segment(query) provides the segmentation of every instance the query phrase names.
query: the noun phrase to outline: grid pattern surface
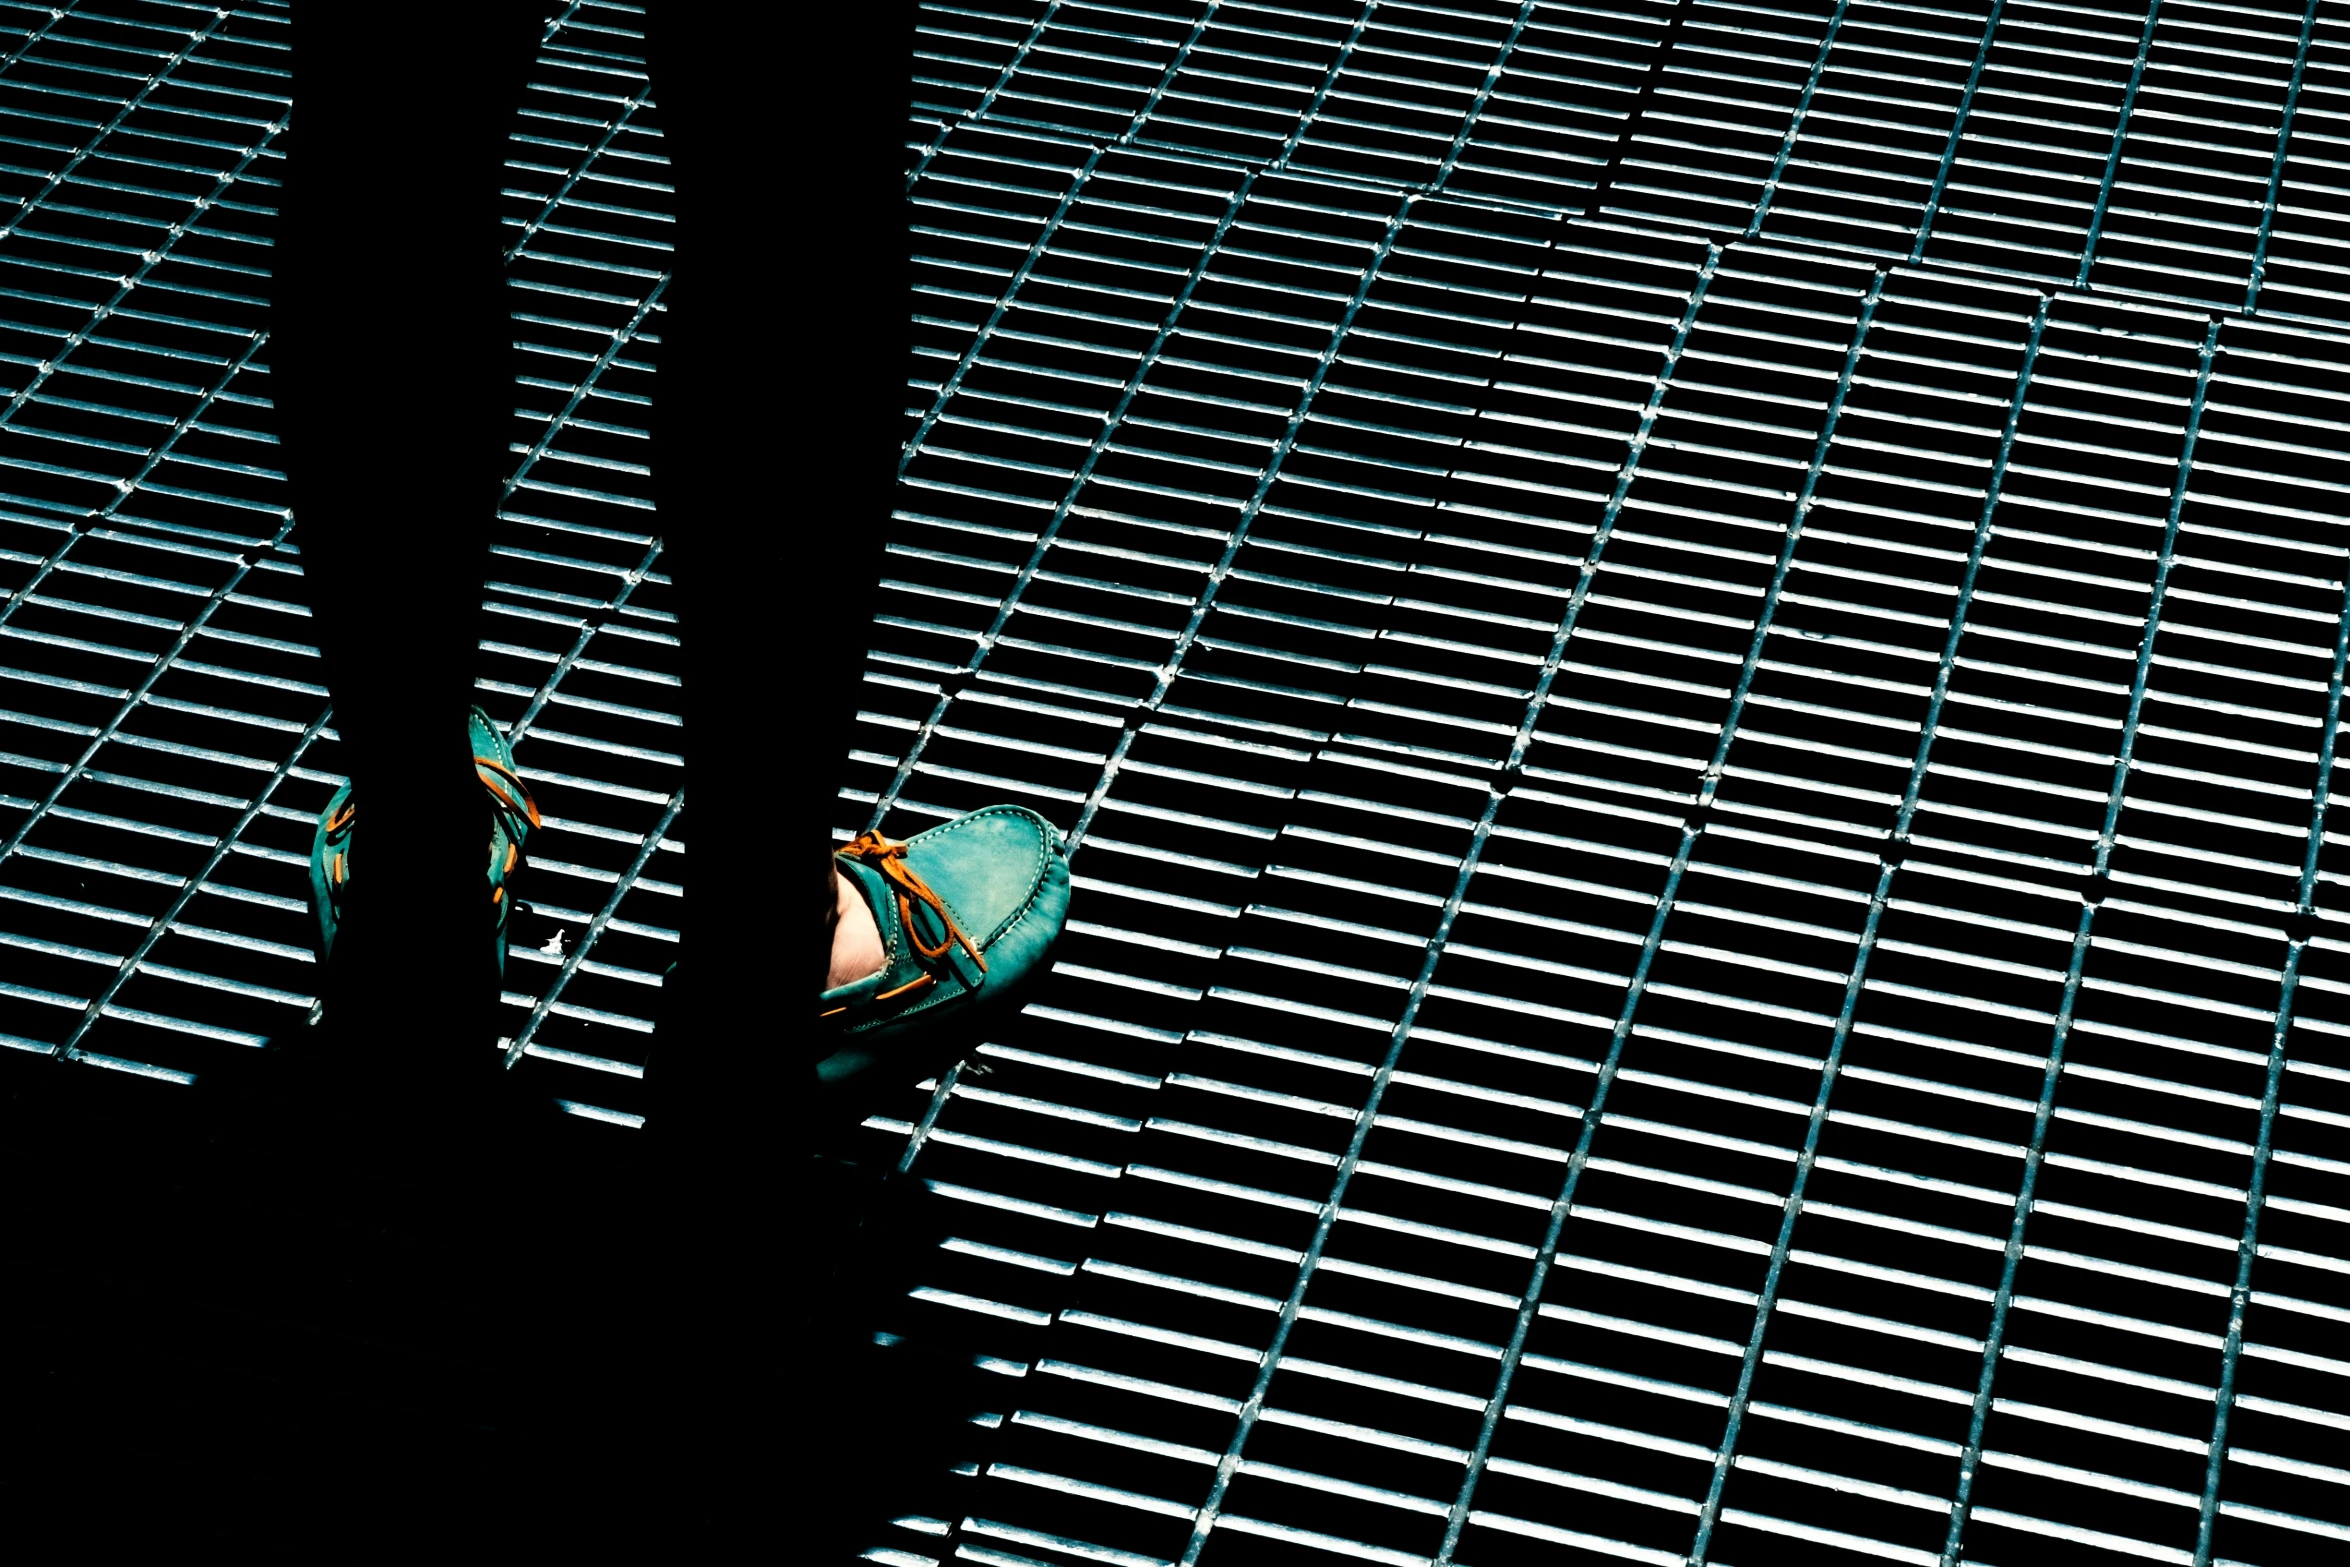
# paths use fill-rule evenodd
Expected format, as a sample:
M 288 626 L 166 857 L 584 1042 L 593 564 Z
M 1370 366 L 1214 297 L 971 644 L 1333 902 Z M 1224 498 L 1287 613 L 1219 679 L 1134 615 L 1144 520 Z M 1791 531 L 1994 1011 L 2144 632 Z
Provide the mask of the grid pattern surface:
M 866 1123 L 873 1154 L 926 1184 L 955 1226 L 882 1335 L 975 1344 L 1004 1382 L 945 1492 L 908 1476 L 909 1509 L 868 1560 L 1003 1563 L 2257 1563 L 2337 1559 L 2349 1545 L 2350 931 L 2331 910 L 2349 865 L 2327 823 L 2345 669 L 2350 6 L 1825 3 L 969 3 L 924 5 L 909 159 L 919 286 L 901 496 L 855 777 L 835 826 L 907 834 L 998 799 L 1030 804 L 1066 830 L 1079 902 L 1046 986 L 971 1062 Z
M 0 1045 L 15 1053 L 179 1083 L 316 1015 L 306 868 L 315 815 L 343 778 L 306 609 L 299 542 L 276 465 L 265 314 L 277 175 L 290 137 L 284 6 L 107 3 L 0 8 L 0 326 L 0 948 Z M 664 166 L 626 7 L 576 3 L 551 20 L 508 163 L 509 284 L 528 369 L 521 380 L 478 699 L 512 735 L 550 820 L 509 972 L 510 1037 L 550 1095 L 588 1116 L 635 1124 L 650 1005 L 674 949 L 681 860 L 676 638 L 638 448 L 666 267 Z

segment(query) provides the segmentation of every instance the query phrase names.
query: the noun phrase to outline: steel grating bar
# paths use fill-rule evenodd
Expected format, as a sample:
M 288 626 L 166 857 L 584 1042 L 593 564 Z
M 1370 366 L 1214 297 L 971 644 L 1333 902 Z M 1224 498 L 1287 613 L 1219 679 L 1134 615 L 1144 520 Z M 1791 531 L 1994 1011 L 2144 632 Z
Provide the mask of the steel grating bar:
M 2112 143 L 2083 244 L 2082 261 L 2074 285 L 2087 286 L 2123 154 L 2161 12 L 2161 0 L 2151 0 L 2121 102 Z
M 110 722 L 94 735 L 78 757 L 60 770 L 50 792 L 0 844 L 0 862 L 19 849 L 47 809 L 54 807 L 129 719 L 178 655 L 205 629 L 214 612 L 223 604 L 251 569 L 249 562 L 232 574 L 228 582 L 209 596 L 205 606 L 180 629 L 171 649 L 155 663 L 141 683 L 130 691 Z M 284 531 L 270 542 L 272 548 L 283 541 Z M 14 602 L 31 602 L 22 597 Z
M 1019 69 L 1060 10 L 1064 0 L 1050 0 L 978 102 L 957 117 L 966 122 L 985 118 L 996 100 Z M 952 125 L 941 125 L 939 134 L 915 161 L 909 173 L 907 183 L 909 189 L 921 178 L 944 141 Z
M 1461 123 L 1434 174 L 1422 187 L 1430 193 L 1444 190 L 1464 150 L 1471 144 L 1483 115 L 1536 9 L 1537 0 L 1523 0 L 1492 62 L 1487 68 Z
M 75 170 L 92 156 L 100 144 L 127 121 L 170 76 L 192 50 L 217 33 L 230 14 L 217 10 L 210 25 L 190 32 L 190 48 L 177 50 L 166 58 L 164 65 L 145 79 L 136 91 L 118 105 L 113 116 L 57 170 L 47 176 L 42 186 L 0 230 L 0 235 L 12 235 L 21 228 L 25 218 L 45 205 L 50 195 L 72 176 Z M 28 40 L 24 49 L 9 57 L 4 65 L 13 66 L 47 33 L 45 28 L 43 34 Z M 63 20 L 64 11 L 52 11 L 52 24 Z
M 1745 237 L 1752 239 L 1760 233 L 1819 88 L 1820 83 L 1839 38 L 1851 0 L 1839 0 L 1828 19 L 1816 54 L 1789 119 L 1788 125 L 1745 230 Z
M 1307 130 L 1315 123 L 1335 86 L 1342 77 L 1360 44 L 1366 30 L 1381 0 L 1365 0 L 1341 46 L 1335 53 L 1320 82 L 1278 151 L 1265 165 L 1266 171 L 1290 172 L 1292 159 Z
M 1946 145 L 1919 214 L 1916 236 L 1908 257 L 1913 264 L 1923 260 L 1972 109 L 2005 9 L 2005 0 L 1993 0 L 1976 52 L 1957 105 Z
M 1116 146 L 1129 145 L 1138 137 L 1191 57 L 1200 40 L 1217 18 L 1217 5 L 1209 4 L 1203 6 L 1180 45 L 1172 55 L 1140 107 L 1135 110 L 1127 126 L 1115 139 Z
M 2267 192 L 2262 204 L 2259 231 L 2252 255 L 2249 281 L 2243 307 L 2247 314 L 2257 311 L 2289 150 L 2318 15 L 2318 0 L 2311 0 L 2305 9 L 2280 117 L 2274 157 L 2269 172 Z
M 505 258 L 510 264 L 570 197 L 598 156 L 609 151 L 637 112 L 649 103 L 650 82 L 640 71 L 631 73 L 645 84 L 634 90 L 616 115 L 605 126 L 588 155 L 575 170 L 566 173 L 553 192 L 543 199 L 535 216 L 522 222 L 521 233 L 505 251 Z M 541 43 L 551 41 L 581 8 L 577 0 L 551 21 Z M 507 191 L 508 195 L 524 195 L 518 191 Z

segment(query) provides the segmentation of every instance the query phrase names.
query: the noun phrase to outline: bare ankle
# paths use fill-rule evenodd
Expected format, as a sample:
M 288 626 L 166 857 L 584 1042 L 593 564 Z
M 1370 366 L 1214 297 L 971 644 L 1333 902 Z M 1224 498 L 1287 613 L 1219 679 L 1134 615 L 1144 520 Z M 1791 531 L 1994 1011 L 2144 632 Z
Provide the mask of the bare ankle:
M 834 871 L 835 901 L 830 916 L 829 960 L 825 988 L 832 989 L 873 975 L 884 967 L 887 956 L 878 925 L 862 894 L 838 871 Z

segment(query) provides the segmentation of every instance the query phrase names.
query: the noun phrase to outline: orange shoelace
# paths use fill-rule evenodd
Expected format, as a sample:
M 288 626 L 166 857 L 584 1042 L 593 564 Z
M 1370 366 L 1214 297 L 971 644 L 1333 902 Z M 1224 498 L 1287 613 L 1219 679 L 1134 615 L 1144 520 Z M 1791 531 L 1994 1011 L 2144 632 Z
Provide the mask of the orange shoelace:
M 541 820 L 534 798 L 518 774 L 495 758 L 476 755 L 474 759 L 478 778 L 505 815 L 507 850 L 504 864 L 496 869 L 501 878 L 512 873 L 521 861 L 519 841 L 523 837 L 519 821 L 526 821 L 530 828 L 539 828 Z M 505 899 L 505 888 L 502 881 L 493 887 L 492 902 L 499 905 Z
M 944 957 L 950 947 L 959 945 L 984 975 L 988 965 L 977 947 L 955 922 L 941 898 L 905 863 L 906 842 L 893 842 L 875 831 L 867 831 L 835 853 L 860 861 L 882 877 L 897 899 L 901 927 L 919 959 L 927 966 Z M 934 944 L 925 942 L 915 921 L 914 906 L 918 901 L 936 915 L 946 935 Z M 881 1000 L 936 983 L 936 973 L 926 972 L 910 983 L 873 999 Z M 829 1018 L 847 1010 L 838 1006 L 821 1014 Z
M 514 771 L 495 759 L 476 755 L 473 759 L 481 782 L 509 811 L 524 818 L 533 829 L 541 826 L 541 819 L 534 800 L 528 788 Z

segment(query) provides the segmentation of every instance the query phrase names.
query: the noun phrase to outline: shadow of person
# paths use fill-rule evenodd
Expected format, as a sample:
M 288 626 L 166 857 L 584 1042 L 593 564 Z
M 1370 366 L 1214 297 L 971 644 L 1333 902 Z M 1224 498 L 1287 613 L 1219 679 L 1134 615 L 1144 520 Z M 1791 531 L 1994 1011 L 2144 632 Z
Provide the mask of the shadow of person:
M 976 1320 L 957 1312 L 907 1313 L 907 1297 L 927 1281 L 937 1248 L 951 1230 L 945 1203 L 917 1177 L 853 1162 L 841 1152 L 848 1139 L 838 1129 L 809 1155 L 810 1197 L 828 1218 L 822 1242 L 831 1266 L 815 1335 L 827 1406 L 841 1413 L 841 1443 L 823 1454 L 820 1494 L 828 1499 L 824 1546 L 844 1562 L 881 1541 L 893 1519 L 911 1514 L 955 1524 L 963 1514 L 968 1478 L 985 1468 L 994 1432 L 975 1418 L 1003 1409 L 1005 1379 L 990 1371 Z

